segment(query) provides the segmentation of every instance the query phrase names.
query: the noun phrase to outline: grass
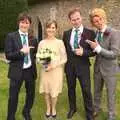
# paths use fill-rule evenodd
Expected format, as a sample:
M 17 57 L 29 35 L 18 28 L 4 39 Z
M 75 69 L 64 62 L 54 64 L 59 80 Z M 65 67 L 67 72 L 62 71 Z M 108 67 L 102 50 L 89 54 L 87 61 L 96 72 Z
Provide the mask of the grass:
M 7 77 L 8 66 L 9 65 L 1 61 L 0 62 L 0 97 L 0 120 L 6 120 L 7 110 L 8 93 L 9 87 L 9 81 Z M 39 85 L 39 81 L 37 78 L 36 85 L 36 95 L 34 105 L 32 111 L 32 116 L 33 120 L 44 120 L 45 106 L 44 99 L 43 95 L 40 95 L 38 91 Z M 66 120 L 66 114 L 68 110 L 68 104 L 67 89 L 66 80 L 64 80 L 63 92 L 62 93 L 59 97 L 59 98 L 57 106 L 57 110 L 58 120 Z M 77 107 L 78 109 L 76 114 L 74 115 L 72 120 L 85 120 L 85 116 L 83 102 L 81 91 L 78 81 L 77 84 L 77 89 L 76 87 L 77 94 Z M 19 102 L 17 111 L 16 116 L 16 120 L 23 120 L 21 112 L 24 104 L 25 94 L 24 83 L 23 85 L 20 92 L 19 97 Z M 117 82 L 116 97 L 116 120 L 120 120 L 120 89 L 119 84 L 120 86 L 120 75 L 117 75 L 118 83 Z M 107 116 L 106 99 L 106 91 L 104 88 L 102 103 L 102 108 L 103 108 L 99 116 L 96 120 L 105 120 Z M 93 79 L 92 74 L 93 76 L 93 64 L 91 67 L 91 79 Z M 93 84 L 92 85 L 92 92 L 93 90 Z M 91 81 L 93 82 L 93 80 Z M 39 70 L 38 71 L 39 73 Z

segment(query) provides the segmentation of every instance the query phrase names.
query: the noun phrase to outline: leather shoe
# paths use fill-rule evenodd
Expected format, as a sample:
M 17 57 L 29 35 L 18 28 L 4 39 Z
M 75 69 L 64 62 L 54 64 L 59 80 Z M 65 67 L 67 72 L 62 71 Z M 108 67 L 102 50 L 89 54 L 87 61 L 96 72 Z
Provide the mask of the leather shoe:
M 57 115 L 56 114 L 51 116 L 53 117 L 51 118 L 56 119 Z
M 31 115 L 27 113 L 23 113 L 24 120 L 32 120 L 32 119 Z
M 51 114 L 45 114 L 46 119 L 47 118 L 50 118 L 51 116 Z
M 67 118 L 70 119 L 71 119 L 75 112 L 76 112 L 76 108 L 75 110 L 70 110 L 67 115 Z

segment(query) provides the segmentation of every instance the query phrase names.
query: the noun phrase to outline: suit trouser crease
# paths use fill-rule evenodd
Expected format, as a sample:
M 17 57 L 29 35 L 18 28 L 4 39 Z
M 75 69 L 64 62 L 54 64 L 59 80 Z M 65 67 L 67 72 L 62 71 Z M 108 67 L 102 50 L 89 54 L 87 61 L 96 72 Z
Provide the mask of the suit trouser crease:
M 69 101 L 70 109 L 74 109 L 72 110 L 76 109 L 76 76 L 74 72 L 68 72 L 70 73 L 66 74 L 67 81 L 68 91 L 68 95 Z
M 105 83 L 107 95 L 107 100 L 108 114 L 110 116 L 115 116 L 115 97 L 116 83 L 116 77 L 114 76 L 103 76 L 100 72 L 96 74 L 95 75 L 94 83 L 95 85 L 94 99 L 95 107 L 95 111 L 96 111 L 98 112 L 100 108 L 101 98 L 102 95 L 101 95 L 103 88 L 104 83 Z M 102 85 L 102 90 L 101 88 Z
M 102 93 L 104 85 L 104 81 L 100 72 L 99 73 L 95 74 L 97 73 L 94 73 L 94 111 L 99 112 L 100 111 L 101 99 L 100 98 L 102 97 Z
M 88 75 L 80 75 L 82 76 L 78 76 L 78 78 L 80 83 L 81 89 L 82 87 L 82 92 L 84 103 L 86 114 L 87 120 L 93 120 L 93 105 L 92 100 L 91 87 L 90 76 Z

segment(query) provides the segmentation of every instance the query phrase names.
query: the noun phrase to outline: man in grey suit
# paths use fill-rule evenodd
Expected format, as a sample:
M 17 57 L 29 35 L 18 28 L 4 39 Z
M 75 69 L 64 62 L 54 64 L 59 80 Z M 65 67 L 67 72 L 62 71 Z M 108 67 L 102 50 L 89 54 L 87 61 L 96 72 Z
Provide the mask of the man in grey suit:
M 99 8 L 96 8 L 92 10 L 90 14 L 90 19 L 93 26 L 97 29 L 96 33 L 96 37 L 95 42 L 87 40 L 86 42 L 90 45 L 93 50 L 97 54 L 94 67 L 94 108 L 95 112 L 94 115 L 96 116 L 100 110 L 101 97 L 104 84 L 104 82 L 106 87 L 107 93 L 108 111 L 108 120 L 115 120 L 115 98 L 116 80 L 116 74 L 118 69 L 117 58 L 117 57 L 119 53 L 119 38 L 120 32 L 107 26 L 107 19 L 106 14 L 104 10 Z

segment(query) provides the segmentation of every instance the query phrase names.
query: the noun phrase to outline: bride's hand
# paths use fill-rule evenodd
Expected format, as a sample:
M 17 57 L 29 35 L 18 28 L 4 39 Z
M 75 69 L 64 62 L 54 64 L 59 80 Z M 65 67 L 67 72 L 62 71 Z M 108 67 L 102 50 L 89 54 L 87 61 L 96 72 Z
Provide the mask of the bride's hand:
M 49 71 L 53 69 L 52 65 L 50 64 L 49 63 L 46 69 L 46 71 Z

